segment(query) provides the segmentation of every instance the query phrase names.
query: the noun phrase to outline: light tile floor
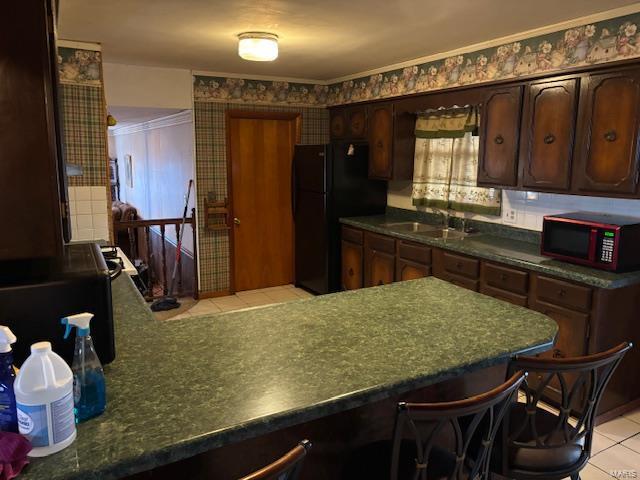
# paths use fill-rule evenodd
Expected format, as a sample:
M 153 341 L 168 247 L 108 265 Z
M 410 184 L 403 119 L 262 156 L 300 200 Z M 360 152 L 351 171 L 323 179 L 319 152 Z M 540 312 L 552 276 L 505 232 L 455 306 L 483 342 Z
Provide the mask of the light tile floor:
M 640 408 L 632 412 L 609 421 L 596 427 L 593 438 L 592 455 L 588 465 L 580 472 L 581 480 L 602 480 L 614 478 L 625 478 L 634 479 L 640 477 Z M 554 409 L 545 404 L 540 406 L 554 412 Z M 525 401 L 521 393 L 518 401 Z
M 239 292 L 233 295 L 200 300 L 190 309 L 175 316 L 171 319 L 179 319 L 214 313 L 230 311 L 285 302 L 314 296 L 312 294 L 302 289 L 296 288 L 292 285 L 279 286 L 262 289 Z

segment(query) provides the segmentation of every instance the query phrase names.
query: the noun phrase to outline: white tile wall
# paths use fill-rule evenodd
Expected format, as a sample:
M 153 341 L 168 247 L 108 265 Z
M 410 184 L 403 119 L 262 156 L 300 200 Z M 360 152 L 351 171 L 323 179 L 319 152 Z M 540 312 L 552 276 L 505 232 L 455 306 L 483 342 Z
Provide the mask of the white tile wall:
M 544 215 L 574 211 L 590 211 L 626 215 L 640 217 L 640 200 L 632 200 L 601 197 L 591 197 L 519 191 L 503 190 L 502 199 L 502 217 L 456 213 L 458 216 L 507 225 L 525 229 L 541 231 L 542 227 L 542 220 Z M 393 207 L 416 210 L 411 201 L 411 182 L 389 182 L 388 205 Z
M 107 191 L 105 186 L 90 186 L 74 187 L 70 186 L 68 189 L 72 235 L 72 241 L 89 240 L 104 240 L 109 241 L 109 208 L 107 200 Z

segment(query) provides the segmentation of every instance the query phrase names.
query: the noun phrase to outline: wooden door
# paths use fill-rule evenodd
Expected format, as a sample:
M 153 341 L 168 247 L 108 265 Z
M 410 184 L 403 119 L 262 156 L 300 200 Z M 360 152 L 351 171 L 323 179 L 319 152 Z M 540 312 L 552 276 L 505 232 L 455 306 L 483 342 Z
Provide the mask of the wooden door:
M 343 240 L 341 250 L 342 261 L 341 276 L 342 290 L 350 290 L 362 288 L 363 284 L 363 246 Z
M 391 179 L 393 171 L 393 104 L 375 104 L 370 107 L 369 116 L 369 177 L 376 179 Z
M 495 186 L 515 186 L 517 182 L 517 172 L 522 90 L 521 85 L 507 88 L 494 90 L 486 98 L 482 106 L 480 122 L 481 127 L 478 172 L 478 185 Z
M 640 124 L 640 68 L 591 76 L 584 82 L 582 89 L 581 136 L 579 140 L 582 148 L 574 169 L 574 179 L 576 191 L 584 194 L 589 192 L 632 195 L 637 192 L 638 176 L 638 131 Z
M 235 291 L 249 290 L 293 283 L 294 255 L 294 238 L 291 202 L 291 171 L 293 152 L 299 130 L 299 115 L 293 114 L 229 111 L 227 118 L 229 169 L 231 175 L 232 207 L 234 222 L 232 235 L 233 255 L 233 276 L 232 283 Z
M 577 99 L 577 78 L 567 80 L 536 83 L 529 86 L 525 101 L 522 137 L 520 148 L 520 160 L 522 167 L 523 186 L 539 189 L 568 190 L 570 186 L 571 165 L 574 141 Z

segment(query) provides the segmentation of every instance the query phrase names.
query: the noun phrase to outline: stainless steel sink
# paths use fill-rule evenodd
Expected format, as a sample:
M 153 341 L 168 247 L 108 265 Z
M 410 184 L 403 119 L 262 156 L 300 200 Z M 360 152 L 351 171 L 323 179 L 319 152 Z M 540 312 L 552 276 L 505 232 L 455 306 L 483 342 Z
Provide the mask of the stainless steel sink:
M 401 232 L 420 233 L 425 232 L 434 232 L 441 229 L 441 227 L 433 225 L 416 222 L 395 222 L 391 223 L 386 223 L 379 225 L 390 230 Z
M 450 229 L 446 229 L 438 228 L 437 230 L 431 231 L 426 231 L 418 232 L 422 235 L 427 236 L 433 238 L 441 238 L 445 240 L 458 240 L 463 239 L 473 234 L 461 232 L 461 231 Z

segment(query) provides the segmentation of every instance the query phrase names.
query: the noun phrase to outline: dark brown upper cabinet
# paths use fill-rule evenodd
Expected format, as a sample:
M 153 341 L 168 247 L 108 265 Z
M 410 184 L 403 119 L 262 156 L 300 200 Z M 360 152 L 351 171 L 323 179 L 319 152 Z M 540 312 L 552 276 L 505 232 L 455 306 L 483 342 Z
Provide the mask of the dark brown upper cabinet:
M 581 124 L 580 153 L 577 157 L 573 171 L 573 178 L 576 193 L 587 194 L 591 193 L 629 196 L 638 193 L 638 133 L 640 118 L 640 69 L 636 68 L 622 71 L 591 75 L 586 78 L 581 89 Z
M 63 253 L 63 215 L 66 219 L 66 194 L 64 171 L 60 147 L 60 127 L 57 121 L 57 83 L 54 6 L 50 0 L 34 0 L 26 2 L 9 2 L 3 6 L 4 23 L 0 36 L 0 104 L 3 110 L 0 119 L 0 202 L 3 206 L 2 218 L 3 232 L 0 236 L 0 260 L 9 260 L 54 257 Z
M 548 81 L 530 84 L 527 88 L 524 104 L 520 148 L 520 163 L 522 170 L 522 187 L 538 190 L 564 191 L 569 189 L 571 177 L 571 165 L 574 145 L 577 102 L 577 78 L 558 81 Z
M 480 123 L 480 145 L 478 171 L 478 185 L 487 186 L 517 186 L 518 149 L 522 98 L 522 86 L 507 87 L 490 91 L 482 104 Z
M 393 172 L 393 127 L 394 123 L 393 112 L 393 104 L 389 103 L 372 104 L 369 108 L 369 177 L 377 179 L 391 179 Z
M 351 107 L 347 112 L 348 122 L 348 137 L 355 139 L 366 139 L 367 129 L 367 111 L 366 106 Z
M 330 136 L 332 140 L 336 140 L 345 139 L 347 132 L 347 122 L 346 113 L 347 113 L 345 108 L 334 108 L 330 110 Z

